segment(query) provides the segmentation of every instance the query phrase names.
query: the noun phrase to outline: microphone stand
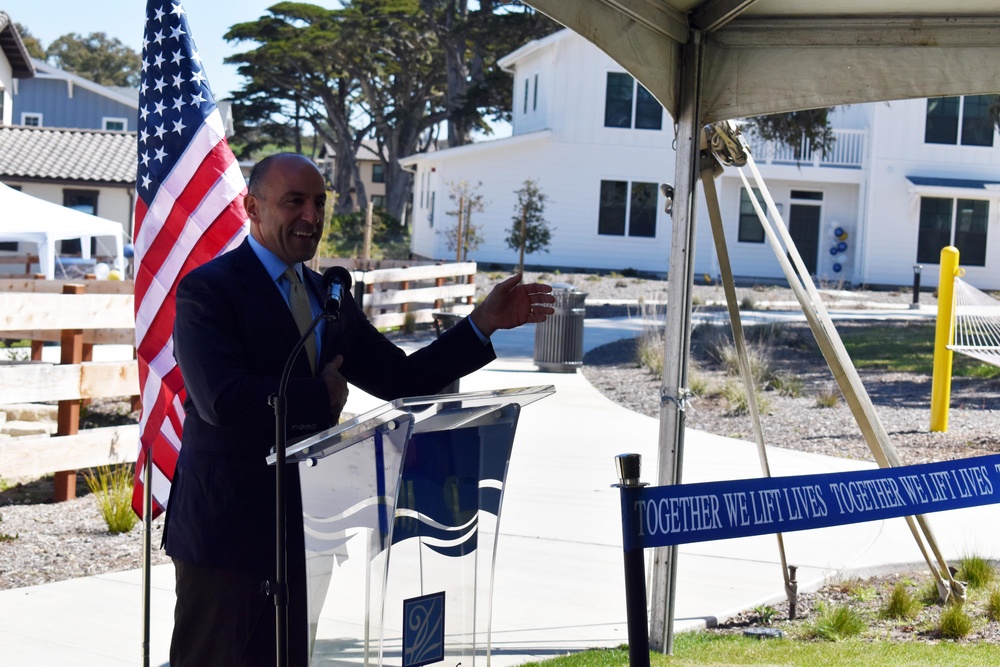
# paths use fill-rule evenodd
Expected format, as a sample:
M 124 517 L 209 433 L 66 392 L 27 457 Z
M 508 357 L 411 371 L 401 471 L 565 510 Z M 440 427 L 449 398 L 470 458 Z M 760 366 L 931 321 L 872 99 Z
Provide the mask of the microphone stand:
M 336 311 L 332 313 L 323 311 L 314 320 L 293 348 L 286 362 L 280 379 L 278 393 L 270 396 L 269 403 L 274 409 L 276 426 L 275 449 L 275 486 L 276 522 L 276 570 L 274 583 L 265 582 L 266 592 L 273 597 L 276 610 L 276 651 L 277 667 L 287 667 L 288 663 L 288 599 L 287 568 L 285 475 L 286 453 L 287 385 L 293 363 L 308 339 L 323 318 L 332 321 L 337 319 L 338 315 Z

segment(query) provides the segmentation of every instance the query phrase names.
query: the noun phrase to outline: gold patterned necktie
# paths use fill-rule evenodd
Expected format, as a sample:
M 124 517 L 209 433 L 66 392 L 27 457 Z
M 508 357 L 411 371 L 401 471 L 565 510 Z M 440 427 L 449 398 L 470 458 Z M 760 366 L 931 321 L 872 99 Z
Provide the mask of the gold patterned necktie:
M 294 267 L 290 265 L 283 274 L 290 285 L 289 305 L 293 316 L 299 329 L 300 335 L 305 333 L 309 328 L 313 320 L 312 312 L 307 293 Z M 304 344 L 305 350 L 308 357 L 311 369 L 315 372 L 316 364 L 316 343 L 315 332 L 314 330 Z

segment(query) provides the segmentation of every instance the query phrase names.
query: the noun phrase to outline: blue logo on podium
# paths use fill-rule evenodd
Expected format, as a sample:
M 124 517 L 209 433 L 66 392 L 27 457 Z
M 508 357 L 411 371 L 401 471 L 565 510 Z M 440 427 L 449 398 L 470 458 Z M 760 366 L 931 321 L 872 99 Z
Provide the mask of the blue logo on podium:
M 416 667 L 444 660 L 444 613 L 445 595 L 444 591 L 409 599 L 403 601 L 403 658 L 402 667 Z

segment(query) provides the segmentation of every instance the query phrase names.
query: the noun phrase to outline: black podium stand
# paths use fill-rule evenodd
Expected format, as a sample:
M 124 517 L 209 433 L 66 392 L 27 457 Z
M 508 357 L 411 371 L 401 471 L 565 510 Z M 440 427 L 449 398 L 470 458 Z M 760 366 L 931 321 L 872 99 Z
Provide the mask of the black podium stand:
M 554 393 L 553 386 L 546 386 L 399 399 L 287 447 L 287 464 L 300 466 L 309 593 L 310 637 L 314 640 L 328 592 L 331 607 L 323 613 L 324 636 L 336 636 L 336 646 L 310 647 L 360 664 L 417 667 L 443 660 L 469 667 L 489 661 L 492 588 L 499 522 L 509 457 L 521 407 Z

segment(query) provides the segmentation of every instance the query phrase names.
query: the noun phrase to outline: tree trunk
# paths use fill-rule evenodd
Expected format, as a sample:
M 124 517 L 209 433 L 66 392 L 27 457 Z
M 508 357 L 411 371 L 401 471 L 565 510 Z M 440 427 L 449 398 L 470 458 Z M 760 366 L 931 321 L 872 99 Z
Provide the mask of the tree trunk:
M 522 208 L 522 214 L 520 224 L 519 262 L 518 265 L 518 273 L 523 273 L 524 269 L 524 259 L 526 243 L 526 229 L 527 207 L 527 203 Z

